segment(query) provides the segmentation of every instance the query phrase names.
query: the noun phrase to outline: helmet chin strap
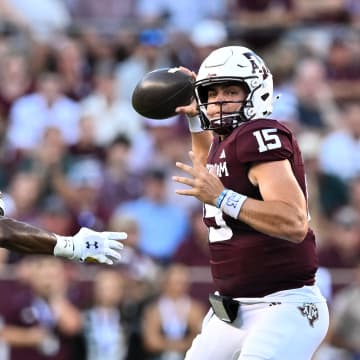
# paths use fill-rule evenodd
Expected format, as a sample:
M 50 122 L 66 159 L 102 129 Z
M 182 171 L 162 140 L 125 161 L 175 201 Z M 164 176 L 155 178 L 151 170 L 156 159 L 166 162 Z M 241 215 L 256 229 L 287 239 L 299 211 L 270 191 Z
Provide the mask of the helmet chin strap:
M 240 103 L 238 109 L 234 112 L 224 115 L 222 108 L 224 103 L 220 103 L 220 117 L 212 120 L 208 119 L 209 121 L 209 130 L 213 131 L 219 135 L 228 135 L 237 127 L 242 123 L 247 121 L 244 115 L 242 114 L 243 110 L 243 103 Z
M 210 121 L 210 129 L 214 131 L 216 133 L 220 135 L 228 135 L 236 128 L 242 123 L 245 122 L 242 118 L 240 112 L 239 112 L 229 115 L 229 116 L 216 119 Z

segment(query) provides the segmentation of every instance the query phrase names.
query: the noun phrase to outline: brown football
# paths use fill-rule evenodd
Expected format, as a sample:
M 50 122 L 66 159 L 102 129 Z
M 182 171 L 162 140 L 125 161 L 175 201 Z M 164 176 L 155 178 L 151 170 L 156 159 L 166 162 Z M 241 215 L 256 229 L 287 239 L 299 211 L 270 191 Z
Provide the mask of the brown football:
M 164 68 L 152 71 L 148 73 L 139 81 L 132 94 L 132 104 L 134 109 L 141 115 L 147 118 L 156 119 L 165 119 L 170 117 L 176 115 L 175 111 L 176 107 L 190 104 L 193 97 L 193 85 L 194 81 L 191 76 L 188 75 L 176 68 Z

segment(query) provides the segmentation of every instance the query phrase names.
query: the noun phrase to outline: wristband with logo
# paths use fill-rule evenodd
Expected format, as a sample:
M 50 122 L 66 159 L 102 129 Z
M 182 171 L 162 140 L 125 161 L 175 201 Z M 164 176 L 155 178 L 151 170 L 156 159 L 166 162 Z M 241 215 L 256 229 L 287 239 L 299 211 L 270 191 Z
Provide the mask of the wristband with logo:
M 247 196 L 228 189 L 227 189 L 219 204 L 219 208 L 226 214 L 235 219 L 238 219 L 238 216 L 243 205 L 247 198 Z M 221 196 L 222 196 L 223 192 L 219 195 L 218 201 Z

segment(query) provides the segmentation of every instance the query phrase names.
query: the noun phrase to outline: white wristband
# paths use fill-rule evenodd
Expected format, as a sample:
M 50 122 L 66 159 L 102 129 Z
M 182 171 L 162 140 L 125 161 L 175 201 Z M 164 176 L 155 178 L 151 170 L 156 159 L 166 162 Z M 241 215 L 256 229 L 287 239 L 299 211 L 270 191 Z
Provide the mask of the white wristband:
M 63 236 L 57 235 L 55 234 L 57 241 L 57 242 L 54 248 L 54 255 L 58 257 L 64 257 L 70 259 L 74 258 L 74 246 L 73 239 L 70 237 Z
M 243 195 L 231 190 L 227 189 L 225 189 L 219 197 L 219 202 L 218 200 L 217 203 L 217 207 L 221 208 L 222 211 L 226 214 L 235 219 L 238 219 L 238 216 L 243 205 L 248 196 L 244 195 Z
M 199 116 L 197 115 L 193 117 L 191 117 L 187 116 L 188 123 L 189 129 L 191 133 L 196 133 L 204 131 L 201 126 L 201 122 Z

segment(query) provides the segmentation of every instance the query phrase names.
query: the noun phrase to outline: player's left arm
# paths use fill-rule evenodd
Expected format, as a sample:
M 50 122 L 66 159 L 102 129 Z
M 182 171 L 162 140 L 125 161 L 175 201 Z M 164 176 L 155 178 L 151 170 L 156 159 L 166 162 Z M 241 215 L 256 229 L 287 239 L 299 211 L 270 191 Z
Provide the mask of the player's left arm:
M 205 203 L 219 207 L 227 214 L 246 223 L 258 231 L 276 237 L 296 243 L 300 243 L 305 237 L 308 230 L 308 226 L 306 200 L 294 175 L 288 160 L 283 160 L 261 163 L 252 167 L 249 173 L 249 178 L 253 184 L 259 187 L 263 200 L 253 199 L 224 188 L 219 178 L 213 173 L 208 171 L 191 151 L 190 156 L 193 163 L 193 167 L 179 162 L 175 165 L 193 177 L 191 178 L 174 176 L 173 180 L 190 186 L 192 188 L 177 190 L 176 194 L 194 196 Z
M 263 200 L 259 200 L 248 198 L 244 203 L 238 215 L 238 219 L 246 223 L 255 229 L 266 234 L 284 239 L 296 243 L 301 242 L 306 236 L 308 229 L 308 221 L 306 199 L 294 175 L 289 160 L 283 160 L 261 163 L 254 166 L 250 169 L 248 176 L 253 185 L 258 186 Z

